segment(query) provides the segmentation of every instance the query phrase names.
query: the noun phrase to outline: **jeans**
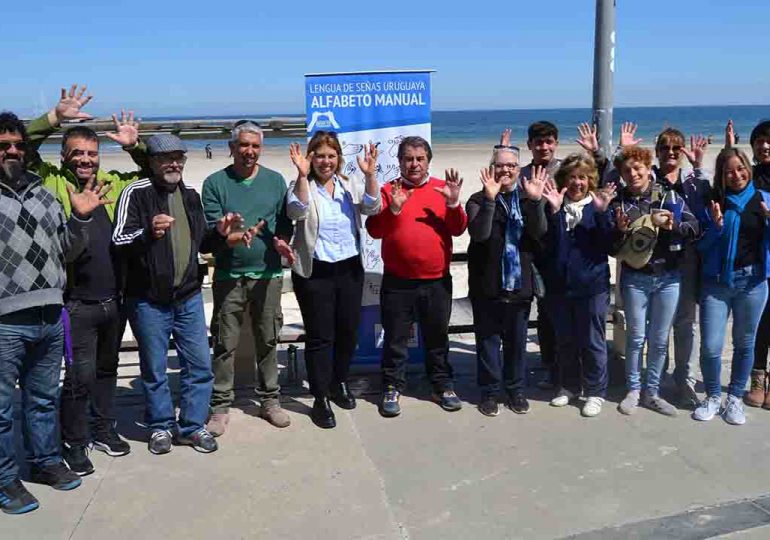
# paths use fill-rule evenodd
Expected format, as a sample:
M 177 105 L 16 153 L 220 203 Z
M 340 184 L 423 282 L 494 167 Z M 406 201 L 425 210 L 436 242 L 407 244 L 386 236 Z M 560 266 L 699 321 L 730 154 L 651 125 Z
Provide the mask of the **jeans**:
M 523 392 L 525 385 L 527 328 L 531 304 L 530 302 L 515 303 L 506 303 L 487 298 L 471 298 L 473 311 L 474 329 L 477 353 L 477 377 L 483 399 L 496 396 L 500 391 L 502 382 L 508 395 L 512 395 Z
M 668 347 L 668 338 L 678 303 L 680 283 L 680 274 L 676 272 L 667 272 L 660 275 L 648 274 L 623 267 L 621 278 L 621 289 L 627 324 L 625 370 L 628 390 L 641 390 L 641 366 L 643 350 L 646 336 L 648 349 L 647 356 L 646 389 L 649 395 L 657 395 L 659 388 L 661 372 L 665 361 Z
M 332 263 L 314 260 L 311 278 L 304 278 L 292 272 L 293 286 L 302 315 L 306 334 L 305 356 L 310 392 L 317 399 L 327 398 L 332 384 L 346 383 L 350 364 L 356 348 L 361 310 L 364 274 L 359 255 L 350 259 Z
M 21 389 L 22 429 L 27 462 L 35 466 L 45 466 L 61 462 L 60 442 L 57 421 L 57 398 L 64 343 L 60 304 L 31 308 L 0 316 L 0 487 L 19 477 L 19 471 L 15 459 L 15 448 L 13 422 L 13 409 L 14 393 L 17 381 Z
M 547 295 L 546 300 L 552 322 L 553 320 L 558 349 L 559 367 L 558 386 L 577 394 L 583 389 L 586 397 L 605 397 L 608 383 L 606 328 L 606 321 L 609 304 L 609 292 L 603 292 L 583 297 L 569 297 L 562 295 Z
M 234 357 L 239 343 L 245 311 L 249 312 L 254 342 L 256 373 L 256 393 L 263 405 L 270 401 L 278 402 L 280 391 L 276 348 L 283 321 L 281 306 L 282 277 L 267 279 L 241 278 L 213 282 L 214 307 L 211 324 L 214 350 L 213 369 L 215 379 L 211 400 L 211 410 L 215 413 L 226 413 L 234 401 Z
M 114 423 L 113 409 L 116 387 L 122 324 L 120 306 L 117 299 L 104 302 L 84 302 L 76 300 L 68 302 L 66 308 L 70 315 L 73 353 L 73 364 L 67 367 L 61 393 L 61 403 L 60 407 L 62 439 L 71 445 L 85 445 L 90 442 L 89 429 L 89 399 L 90 405 L 92 436 L 102 434 Z
M 674 349 L 674 356 L 675 368 L 673 373 L 674 381 L 678 386 L 689 385 L 694 387 L 696 382 L 694 367 L 695 358 L 694 335 L 695 318 L 699 294 L 700 268 L 699 256 L 694 245 L 685 246 L 684 255 L 682 261 L 679 300 L 673 323 Z
M 755 267 L 748 267 L 734 271 L 734 285 L 730 287 L 711 280 L 704 280 L 700 306 L 701 348 L 701 368 L 708 397 L 721 395 L 721 356 L 728 317 L 732 311 L 733 325 L 732 329 L 733 345 L 732 366 L 728 394 L 742 398 L 754 361 L 754 344 L 759 323 L 768 295 L 768 285 L 763 272 L 755 272 Z
M 384 342 L 382 362 L 383 387 L 392 386 L 402 392 L 406 382 L 406 365 L 411 327 L 415 321 L 419 323 L 425 349 L 425 365 L 428 376 L 435 392 L 441 392 L 453 389 L 453 371 L 448 359 L 448 326 L 451 312 L 452 296 L 452 283 L 451 276 L 433 280 L 403 279 L 385 275 L 383 279 L 380 294 L 381 317 L 384 334 Z
M 146 401 L 145 422 L 152 431 L 167 430 L 188 436 L 203 428 L 208 415 L 213 382 L 210 351 L 206 328 L 202 296 L 200 292 L 186 300 L 169 305 L 160 305 L 142 299 L 130 298 L 126 301 L 132 329 L 138 342 L 142 385 Z M 180 367 L 180 409 L 178 423 L 176 419 L 167 373 L 169 338 L 174 335 Z

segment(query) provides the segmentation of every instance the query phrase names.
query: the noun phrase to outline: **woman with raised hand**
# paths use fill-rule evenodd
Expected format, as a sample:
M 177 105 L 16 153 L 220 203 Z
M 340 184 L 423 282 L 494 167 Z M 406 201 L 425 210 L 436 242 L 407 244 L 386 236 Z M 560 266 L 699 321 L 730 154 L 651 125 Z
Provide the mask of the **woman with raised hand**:
M 508 146 L 494 149 L 489 169 L 481 169 L 481 181 L 483 189 L 473 194 L 467 202 L 468 228 L 471 239 L 468 250 L 469 296 L 472 304 L 477 354 L 478 383 L 481 389 L 480 412 L 488 416 L 499 415 L 498 395 L 502 389 L 506 394 L 506 404 L 513 411 L 520 414 L 528 413 L 530 406 L 524 394 L 525 378 L 525 350 L 530 307 L 535 287 L 532 269 L 533 254 L 547 227 L 541 199 L 546 177 L 545 168 L 536 167 L 530 180 L 524 180 L 518 188 L 519 166 L 519 152 L 513 147 Z
M 548 231 L 544 244 L 546 267 L 544 275 L 546 290 L 546 305 L 550 312 L 556 330 L 559 364 L 557 391 L 550 405 L 557 407 L 565 406 L 582 392 L 587 398 L 581 410 L 583 416 L 593 417 L 601 412 L 607 389 L 606 317 L 609 304 L 610 276 L 608 258 L 615 236 L 613 218 L 608 209 L 615 192 L 614 184 L 597 191 L 598 170 L 592 157 L 575 153 L 563 160 L 555 176 L 556 186 L 546 185 L 544 196 L 548 203 Z
M 628 146 L 615 157 L 615 164 L 625 185 L 611 205 L 616 225 L 615 240 L 612 251 L 621 261 L 620 289 L 627 323 L 625 368 L 628 391 L 618 408 L 620 412 L 627 415 L 635 412 L 639 404 L 664 415 L 673 416 L 677 414 L 677 409 L 659 395 L 660 379 L 668 348 L 668 337 L 677 308 L 681 278 L 682 244 L 694 241 L 700 232 L 698 221 L 681 197 L 673 202 L 662 199 L 661 186 L 652 180 L 652 152 L 637 146 Z M 647 353 L 645 391 L 642 396 L 641 364 L 645 338 L 647 342 Z
M 714 176 L 714 191 L 704 235 L 698 243 L 698 248 L 703 258 L 702 275 L 703 279 L 700 307 L 701 347 L 701 369 L 706 389 L 706 398 L 692 415 L 694 419 L 704 421 L 712 419 L 720 410 L 725 421 L 738 426 L 745 423 L 742 398 L 754 361 L 754 346 L 759 323 L 768 295 L 767 279 L 770 275 L 770 209 L 770 193 L 757 189 L 752 179 L 752 166 L 747 156 L 739 149 L 729 148 L 722 151 L 717 157 Z M 721 356 L 729 314 L 733 316 L 732 332 L 733 354 L 727 397 L 723 406 L 721 402 Z
M 290 145 L 290 156 L 298 172 L 297 180 L 290 186 L 287 196 L 287 215 L 298 222 L 293 243 L 296 259 L 292 267 L 292 283 L 302 315 L 306 336 L 305 356 L 310 392 L 315 398 L 310 417 L 320 428 L 333 428 L 337 424 L 329 399 L 343 409 L 355 409 L 356 402 L 347 385 L 349 366 L 356 348 L 364 274 L 361 258 L 361 215 L 377 215 L 381 206 L 380 191 L 376 176 L 378 150 L 372 143 L 364 149 L 364 156 L 357 157 L 359 167 L 364 176 L 364 189 L 341 174 L 343 163 L 341 147 L 335 132 L 317 131 L 308 144 L 307 153 L 303 154 L 299 144 Z

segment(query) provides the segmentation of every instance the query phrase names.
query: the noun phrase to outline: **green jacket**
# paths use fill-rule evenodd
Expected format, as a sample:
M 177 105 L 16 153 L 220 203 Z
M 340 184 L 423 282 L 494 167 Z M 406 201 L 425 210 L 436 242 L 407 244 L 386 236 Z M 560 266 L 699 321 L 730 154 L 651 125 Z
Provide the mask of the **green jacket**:
M 29 169 L 39 175 L 43 181 L 43 185 L 53 193 L 61 203 L 68 219 L 71 213 L 71 208 L 66 184 L 71 184 L 79 191 L 81 188 L 75 176 L 67 169 L 42 160 L 38 150 L 43 141 L 58 129 L 51 125 L 46 114 L 40 117 L 30 122 L 27 127 L 30 142 L 29 157 Z M 118 199 L 124 188 L 137 179 L 148 177 L 146 165 L 141 171 L 126 172 L 97 170 L 97 181 L 112 186 L 106 197 L 113 203 L 104 206 L 109 217 L 113 221 Z M 135 162 L 141 165 L 147 163 L 145 143 L 138 143 L 134 148 L 126 150 Z

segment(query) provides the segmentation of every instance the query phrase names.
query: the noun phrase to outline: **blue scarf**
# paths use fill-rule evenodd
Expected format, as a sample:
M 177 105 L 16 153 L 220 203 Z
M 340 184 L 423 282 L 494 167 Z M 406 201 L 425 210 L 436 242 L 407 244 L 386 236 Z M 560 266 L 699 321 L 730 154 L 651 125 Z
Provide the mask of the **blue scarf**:
M 720 253 L 723 263 L 720 281 L 728 286 L 733 287 L 733 273 L 735 260 L 737 253 L 738 239 L 741 220 L 741 216 L 748 202 L 752 199 L 756 192 L 753 181 L 750 181 L 744 189 L 739 193 L 726 193 L 723 232 L 720 245 Z
M 505 233 L 505 242 L 502 257 L 502 290 L 511 291 L 521 289 L 522 277 L 519 246 L 524 224 L 520 206 L 518 189 L 514 189 L 510 196 L 510 201 L 503 193 L 497 194 L 497 201 L 502 205 L 507 217 Z

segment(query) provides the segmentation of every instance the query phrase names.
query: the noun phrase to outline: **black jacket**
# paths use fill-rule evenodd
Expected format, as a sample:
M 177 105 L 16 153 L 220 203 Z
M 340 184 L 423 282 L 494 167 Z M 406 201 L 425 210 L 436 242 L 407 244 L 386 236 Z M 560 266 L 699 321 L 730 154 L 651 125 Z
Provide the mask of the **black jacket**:
M 217 250 L 224 245 L 225 239 L 215 229 L 207 226 L 200 198 L 196 191 L 180 183 L 177 189 L 181 189 L 190 229 L 192 247 L 188 266 L 181 284 L 174 288 L 174 263 L 170 235 L 166 234 L 159 239 L 153 238 L 151 227 L 152 219 L 159 214 L 169 215 L 168 192 L 156 186 L 149 180 L 140 180 L 126 187 L 118 200 L 113 237 L 113 242 L 125 264 L 125 295 L 145 299 L 151 302 L 167 305 L 184 301 L 200 291 L 202 279 L 198 271 L 198 252 L 207 253 Z
M 524 233 L 521 238 L 519 249 L 522 274 L 522 288 L 511 293 L 502 290 L 502 260 L 507 220 L 507 215 L 501 203 L 487 199 L 483 190 L 472 195 L 465 206 L 468 217 L 468 229 L 471 239 L 468 249 L 468 264 L 469 296 L 504 300 L 512 302 L 530 302 L 534 293 L 534 278 L 532 270 L 532 263 L 541 238 L 545 234 L 547 226 L 543 201 L 535 202 L 528 199 L 519 200 L 524 221 Z

